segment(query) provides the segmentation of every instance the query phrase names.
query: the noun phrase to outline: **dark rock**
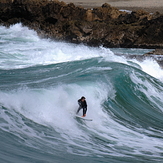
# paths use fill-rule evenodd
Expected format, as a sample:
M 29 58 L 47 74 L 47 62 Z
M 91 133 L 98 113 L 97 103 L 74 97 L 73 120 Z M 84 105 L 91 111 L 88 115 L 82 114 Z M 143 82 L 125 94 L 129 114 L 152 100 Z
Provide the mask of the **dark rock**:
M 144 56 L 158 55 L 162 55 L 163 57 L 163 49 L 156 49 L 152 51 L 144 54 Z
M 70 42 L 79 43 L 84 43 L 88 45 L 94 46 L 98 46 L 102 45 L 106 47 L 145 48 L 163 48 L 163 15 L 160 15 L 157 11 L 155 14 L 151 14 L 142 10 L 134 11 L 130 13 L 120 11 L 116 8 L 112 7 L 108 4 L 104 4 L 100 7 L 92 9 L 85 9 L 81 7 L 76 7 L 73 3 L 67 4 L 66 3 L 52 0 L 51 1 L 47 0 L 1 0 L 0 5 L 0 24 L 8 26 L 20 22 L 25 25 L 32 29 L 36 30 L 41 37 L 48 37 L 60 40 L 65 40 Z

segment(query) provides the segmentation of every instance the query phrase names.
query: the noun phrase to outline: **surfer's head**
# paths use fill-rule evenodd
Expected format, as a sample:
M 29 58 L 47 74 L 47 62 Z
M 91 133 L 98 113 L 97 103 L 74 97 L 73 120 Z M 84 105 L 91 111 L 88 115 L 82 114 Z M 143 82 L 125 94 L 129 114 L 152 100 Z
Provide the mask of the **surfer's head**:
M 85 97 L 83 96 L 82 95 L 81 100 L 85 100 Z

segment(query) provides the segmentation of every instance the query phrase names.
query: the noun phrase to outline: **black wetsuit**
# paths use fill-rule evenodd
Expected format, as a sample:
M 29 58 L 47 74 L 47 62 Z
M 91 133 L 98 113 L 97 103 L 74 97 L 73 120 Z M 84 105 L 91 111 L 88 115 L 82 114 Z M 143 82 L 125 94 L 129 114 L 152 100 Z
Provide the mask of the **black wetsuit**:
M 78 113 L 82 108 L 83 110 L 83 116 L 86 114 L 87 110 L 87 104 L 85 100 L 83 102 L 80 98 L 78 101 L 79 107 L 77 111 L 77 115 Z

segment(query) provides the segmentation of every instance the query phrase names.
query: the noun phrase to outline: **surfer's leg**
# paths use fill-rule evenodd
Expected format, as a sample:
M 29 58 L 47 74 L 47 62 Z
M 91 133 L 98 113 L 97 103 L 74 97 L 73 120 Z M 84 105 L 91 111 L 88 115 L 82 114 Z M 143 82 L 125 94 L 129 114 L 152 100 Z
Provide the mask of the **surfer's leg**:
M 87 108 L 83 108 L 83 117 L 85 117 L 86 116 Z
M 79 107 L 76 113 L 76 114 L 80 113 L 78 112 L 82 109 L 79 105 Z

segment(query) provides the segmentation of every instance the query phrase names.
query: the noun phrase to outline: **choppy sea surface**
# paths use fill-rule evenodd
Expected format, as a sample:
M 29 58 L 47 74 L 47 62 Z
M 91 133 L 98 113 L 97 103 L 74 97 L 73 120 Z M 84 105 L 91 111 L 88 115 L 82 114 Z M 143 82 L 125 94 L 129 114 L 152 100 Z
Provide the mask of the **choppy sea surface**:
M 163 71 L 155 61 L 151 59 L 146 59 L 140 62 L 134 59 L 126 59 L 123 54 L 132 55 L 142 55 L 150 50 L 144 49 L 110 49 L 102 47 L 89 47 L 81 44 L 79 45 L 47 39 L 42 39 L 37 36 L 36 32 L 25 27 L 20 24 L 16 24 L 8 28 L 0 26 L 0 157 L 1 163 L 73 163 L 134 163 L 154 163 L 163 162 Z M 93 119 L 93 121 L 85 121 L 74 116 L 78 107 L 77 101 L 81 96 L 85 96 L 87 101 L 88 106 L 87 117 Z M 117 57 L 117 53 L 122 55 Z

